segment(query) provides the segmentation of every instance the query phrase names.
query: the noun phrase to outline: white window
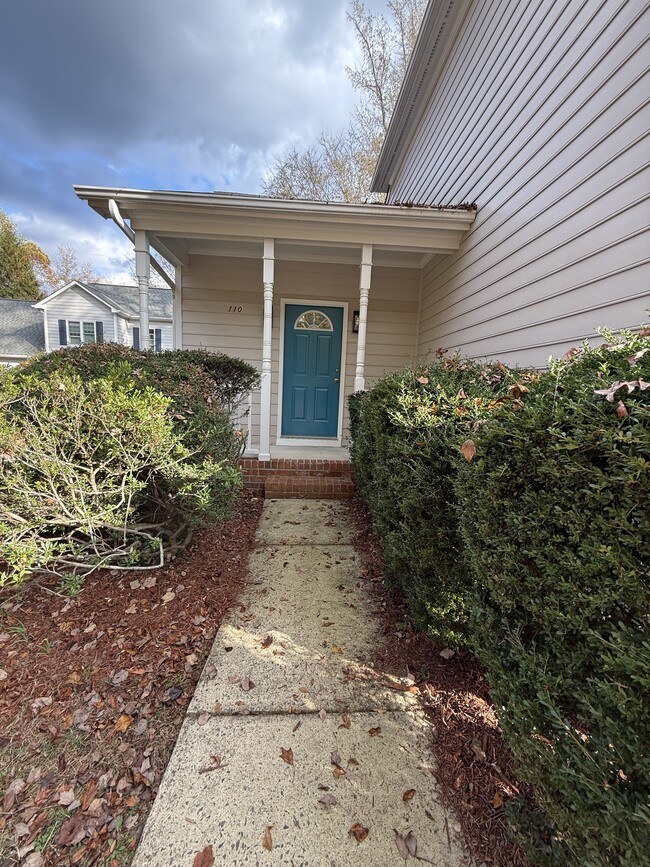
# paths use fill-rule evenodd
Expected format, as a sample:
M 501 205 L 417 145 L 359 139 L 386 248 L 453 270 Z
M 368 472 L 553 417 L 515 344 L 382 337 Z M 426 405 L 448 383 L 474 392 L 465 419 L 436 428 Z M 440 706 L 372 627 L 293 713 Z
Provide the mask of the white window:
M 67 341 L 69 345 L 79 345 L 89 343 L 103 342 L 103 324 L 95 322 L 84 322 L 72 320 L 67 320 Z

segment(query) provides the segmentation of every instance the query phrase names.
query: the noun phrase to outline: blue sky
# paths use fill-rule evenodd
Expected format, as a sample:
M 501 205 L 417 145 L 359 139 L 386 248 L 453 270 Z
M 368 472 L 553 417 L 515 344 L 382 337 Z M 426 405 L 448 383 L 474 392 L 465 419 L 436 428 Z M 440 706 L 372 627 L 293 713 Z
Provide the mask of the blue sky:
M 90 260 L 98 273 L 113 277 L 124 270 L 128 248 L 119 231 L 75 198 L 73 183 L 159 189 L 259 191 L 268 162 L 294 142 L 308 144 L 323 130 L 344 126 L 355 99 L 344 69 L 355 61 L 356 48 L 350 26 L 345 20 L 346 0 L 49 0 L 14 0 L 4 5 L 0 42 L 0 206 L 17 224 L 20 232 L 53 256 L 59 243 L 73 245 L 81 261 Z M 383 0 L 368 0 L 369 9 L 383 9 Z

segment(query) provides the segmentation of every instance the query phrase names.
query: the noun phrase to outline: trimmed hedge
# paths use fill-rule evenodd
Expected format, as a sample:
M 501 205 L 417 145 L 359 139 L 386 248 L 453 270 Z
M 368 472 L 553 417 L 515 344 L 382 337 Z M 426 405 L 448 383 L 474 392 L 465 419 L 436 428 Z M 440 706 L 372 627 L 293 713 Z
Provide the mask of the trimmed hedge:
M 533 785 L 536 804 L 515 801 L 507 807 L 515 832 L 535 865 L 596 867 L 650 864 L 650 334 L 606 334 L 607 344 L 594 349 L 588 346 L 539 375 L 508 371 L 502 365 L 484 366 L 454 356 L 423 369 L 387 375 L 369 392 L 353 396 L 350 403 L 356 480 L 383 543 L 388 582 L 403 589 L 417 624 L 444 642 L 468 642 L 486 667 L 505 738 L 515 757 L 519 777 Z
M 98 567 L 148 567 L 173 554 L 188 541 L 193 528 L 227 516 L 240 482 L 240 472 L 235 465 L 243 444 L 241 432 L 235 430 L 229 412 L 257 381 L 257 372 L 244 362 L 204 352 L 147 353 L 114 344 L 70 348 L 39 357 L 0 374 L 0 585 L 20 582 L 34 573 L 76 570 L 84 574 Z
M 596 866 L 650 864 L 650 634 L 648 630 L 650 566 L 650 339 L 629 335 L 609 336 L 606 347 L 586 348 L 572 359 L 554 362 L 526 396 L 518 414 L 502 406 L 476 436 L 477 456 L 461 468 L 456 485 L 464 543 L 476 571 L 478 592 L 471 623 L 472 645 L 488 671 L 505 736 L 514 754 L 520 777 L 533 784 L 540 810 L 528 811 L 520 803 L 513 813 L 520 839 L 536 864 Z
M 459 447 L 478 427 L 499 402 L 518 403 L 518 396 L 531 375 L 506 369 L 503 364 L 483 364 L 455 356 L 437 359 L 425 366 L 386 375 L 368 392 L 350 397 L 352 444 L 351 451 L 357 487 L 370 508 L 375 531 L 381 536 L 388 583 L 404 591 L 416 624 L 435 638 L 454 646 L 464 643 L 472 576 L 460 534 L 453 481 L 460 458 Z

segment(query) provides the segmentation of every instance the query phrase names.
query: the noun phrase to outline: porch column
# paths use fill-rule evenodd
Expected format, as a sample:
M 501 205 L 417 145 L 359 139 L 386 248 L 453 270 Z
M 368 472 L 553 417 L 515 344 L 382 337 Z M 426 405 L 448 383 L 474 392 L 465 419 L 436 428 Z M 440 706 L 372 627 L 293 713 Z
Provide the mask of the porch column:
M 362 247 L 360 274 L 359 324 L 354 391 L 365 391 L 365 360 L 367 325 L 367 315 L 372 267 L 372 245 L 368 244 Z
M 274 278 L 274 239 L 264 239 L 263 274 L 264 308 L 262 354 L 261 396 L 260 439 L 259 461 L 270 461 L 271 393 L 272 313 Z
M 139 290 L 139 306 L 140 348 L 145 349 L 150 349 L 149 330 L 149 300 L 150 270 L 151 266 L 150 253 L 149 233 L 143 230 L 136 230 L 134 240 L 136 263 L 136 273 Z
M 183 349 L 182 313 L 182 268 L 179 264 L 175 266 L 173 301 L 173 349 Z

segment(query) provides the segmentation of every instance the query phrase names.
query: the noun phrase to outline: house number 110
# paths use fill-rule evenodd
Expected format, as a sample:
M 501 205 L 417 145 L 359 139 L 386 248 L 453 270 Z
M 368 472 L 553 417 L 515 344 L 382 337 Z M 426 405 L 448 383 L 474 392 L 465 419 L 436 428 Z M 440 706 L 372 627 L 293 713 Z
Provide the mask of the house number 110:
M 233 313 L 242 313 L 243 311 L 243 307 L 241 306 L 230 305 L 228 309 L 228 312 Z

